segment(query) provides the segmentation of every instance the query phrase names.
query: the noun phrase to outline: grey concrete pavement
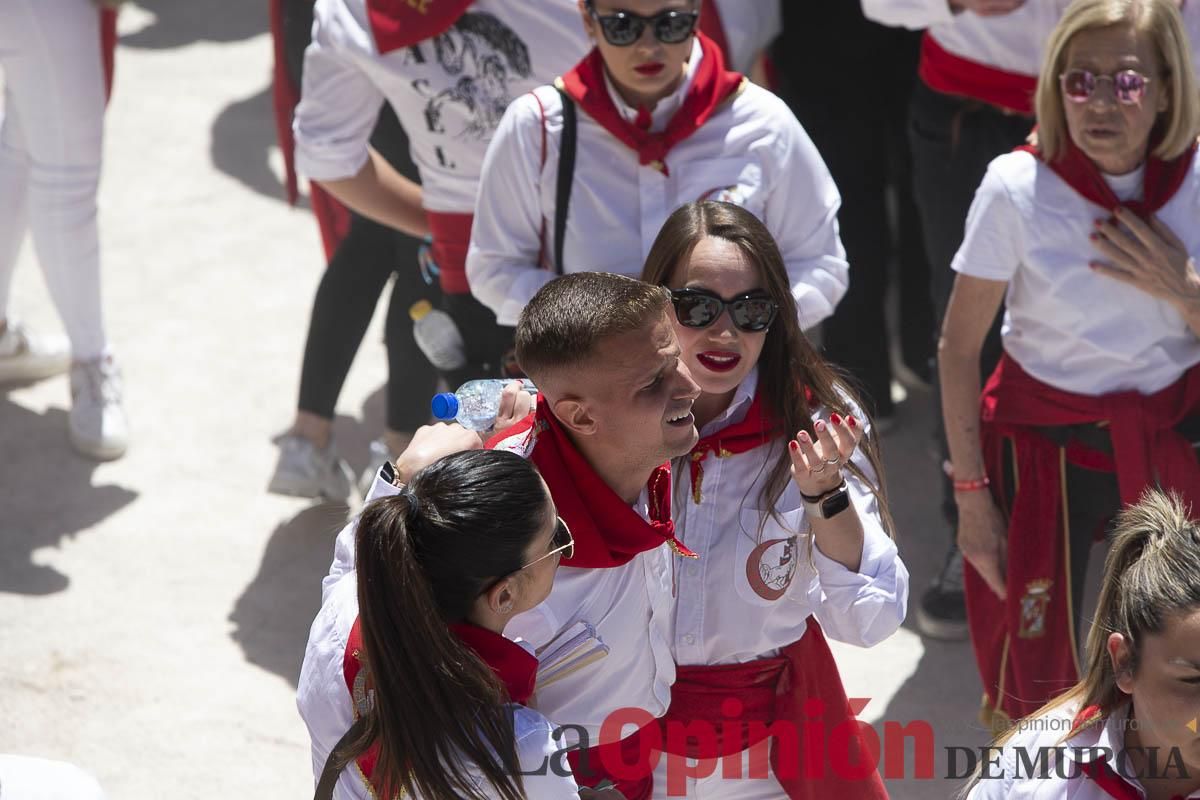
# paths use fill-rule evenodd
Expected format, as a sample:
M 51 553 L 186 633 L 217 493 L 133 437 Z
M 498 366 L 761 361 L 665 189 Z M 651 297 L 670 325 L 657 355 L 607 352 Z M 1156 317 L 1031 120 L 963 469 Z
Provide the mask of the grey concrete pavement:
M 295 711 L 293 685 L 343 509 L 268 495 L 264 489 L 277 453 L 269 440 L 291 420 L 307 316 L 323 263 L 316 226 L 308 212 L 283 203 L 269 104 L 270 50 L 264 2 L 166 0 L 124 9 L 115 96 L 109 109 L 101 217 L 107 323 L 124 375 L 134 443 L 124 460 L 99 466 L 73 455 L 66 440 L 67 379 L 0 391 L 0 751 L 73 761 L 98 777 L 112 798 L 305 797 L 312 788 L 306 733 Z M 850 696 L 873 698 L 864 715 L 871 722 L 928 720 L 936 731 L 936 748 L 984 743 L 975 718 L 979 689 L 968 645 L 923 641 L 911 624 L 872 651 L 836 647 Z M 930 397 L 917 395 L 901 409 L 901 427 L 885 441 L 901 551 L 913 575 L 913 603 L 939 563 L 946 536 L 937 515 L 936 465 L 929 454 Z M 377 319 L 343 393 L 336 430 L 341 449 L 361 468 L 368 441 L 382 429 L 381 395 L 386 366 Z M 18 271 L 13 311 L 43 330 L 59 328 L 28 246 Z M 888 781 L 896 798 L 948 797 L 957 783 L 914 779 L 911 744 L 906 778 Z

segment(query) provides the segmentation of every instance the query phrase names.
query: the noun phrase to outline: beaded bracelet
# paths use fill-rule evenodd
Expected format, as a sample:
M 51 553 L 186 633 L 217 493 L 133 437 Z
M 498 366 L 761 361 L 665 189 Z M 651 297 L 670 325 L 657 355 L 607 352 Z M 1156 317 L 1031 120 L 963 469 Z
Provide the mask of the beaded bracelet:
M 953 480 L 953 488 L 955 492 L 966 492 L 983 490 L 990 486 L 990 481 L 987 476 L 971 480 Z

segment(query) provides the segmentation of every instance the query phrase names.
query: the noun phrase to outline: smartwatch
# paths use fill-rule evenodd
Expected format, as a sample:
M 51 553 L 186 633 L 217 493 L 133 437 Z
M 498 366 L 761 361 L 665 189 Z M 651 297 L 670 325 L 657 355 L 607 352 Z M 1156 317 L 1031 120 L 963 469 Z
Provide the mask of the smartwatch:
M 844 478 L 838 486 L 822 494 L 813 496 L 800 493 L 806 512 L 810 515 L 820 519 L 829 519 L 846 510 L 850 505 L 850 498 L 846 482 Z

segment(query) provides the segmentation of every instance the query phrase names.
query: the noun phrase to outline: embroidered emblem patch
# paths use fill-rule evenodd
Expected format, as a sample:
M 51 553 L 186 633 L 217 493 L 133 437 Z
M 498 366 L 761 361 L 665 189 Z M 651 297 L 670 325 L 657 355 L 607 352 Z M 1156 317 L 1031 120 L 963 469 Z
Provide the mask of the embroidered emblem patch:
M 1047 608 L 1051 598 L 1049 592 L 1053 584 L 1052 580 L 1044 579 L 1031 582 L 1027 584 L 1026 591 L 1020 602 L 1020 627 L 1018 633 L 1019 638 L 1038 638 L 1044 635 L 1046 631 L 1046 616 Z

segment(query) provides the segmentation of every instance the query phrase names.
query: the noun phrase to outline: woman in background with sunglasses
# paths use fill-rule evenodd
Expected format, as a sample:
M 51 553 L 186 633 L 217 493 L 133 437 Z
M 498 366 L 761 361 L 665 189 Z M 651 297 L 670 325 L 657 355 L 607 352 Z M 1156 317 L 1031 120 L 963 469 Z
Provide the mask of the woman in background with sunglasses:
M 1028 714 L 1079 679 L 1077 620 L 1090 546 L 1114 513 L 1149 485 L 1174 488 L 1200 500 L 1200 471 L 1191 445 L 1200 413 L 1200 281 L 1195 259 L 1200 249 L 1200 162 L 1195 157 L 1200 109 L 1189 46 L 1179 12 L 1173 0 L 1077 0 L 1069 6 L 1051 37 L 1037 92 L 1038 144 L 994 159 L 972 205 L 962 246 L 952 264 L 958 274 L 944 323 L 939 351 L 944 414 L 959 521 L 958 541 L 966 560 L 967 617 L 986 694 L 984 719 L 998 725 Z M 1003 329 L 1004 354 L 980 396 L 979 355 L 988 325 L 1003 299 L 1007 307 Z
M 847 287 L 847 266 L 835 223 L 840 197 L 821 157 L 787 106 L 776 96 L 727 70 L 720 48 L 698 30 L 700 0 L 580 0 L 579 9 L 596 49 L 552 86 L 542 86 L 512 102 L 500 123 L 485 159 L 466 270 L 472 293 L 496 312 L 501 325 L 515 325 L 521 310 L 540 287 L 562 272 L 602 271 L 635 276 L 665 218 L 684 202 L 710 198 L 738 203 L 763 219 L 780 244 L 803 325 L 812 326 L 829 315 Z M 576 119 L 573 148 L 563 125 Z
M 839 738 L 829 732 L 847 719 L 847 699 L 822 629 L 837 640 L 868 647 L 891 635 L 905 618 L 908 574 L 890 537 L 890 521 L 882 491 L 881 460 L 860 403 L 801 332 L 784 259 L 766 227 L 747 210 L 723 202 L 688 203 L 669 217 L 651 249 L 642 279 L 672 289 L 675 328 L 688 370 L 703 391 L 693 407 L 700 440 L 672 471 L 678 476 L 672 506 L 677 535 L 693 551 L 703 554 L 695 563 L 676 557 L 674 579 L 676 593 L 675 636 L 672 645 L 679 669 L 664 724 L 707 722 L 715 730 L 727 719 L 777 721 L 794 728 L 804 742 L 812 719 L 801 722 L 806 702 L 819 700 L 824 708 L 813 715 L 826 725 L 822 748 L 835 748 Z M 804 767 L 789 780 L 776 758 L 793 757 L 792 766 L 801 766 L 799 747 L 785 748 L 773 758 L 769 779 L 732 779 L 719 767 L 708 777 L 682 779 L 682 758 L 740 757 L 743 775 L 754 776 L 748 748 L 757 741 L 691 742 L 661 759 L 655 776 L 655 795 L 745 798 L 886 798 L 863 743 L 856 737 L 847 742 L 848 753 L 828 754 L 819 775 Z M 850 775 L 836 765 L 869 763 L 865 775 Z M 740 713 L 729 714 L 725 704 L 731 700 Z
M 536 469 L 526 460 L 503 451 L 473 450 L 443 457 L 417 472 L 407 485 L 392 487 L 394 494 L 372 498 L 357 522 L 355 568 L 328 590 L 312 629 L 299 684 L 298 706 L 312 736 L 318 800 L 411 797 L 522 800 L 579 798 L 573 778 L 546 768 L 561 748 L 547 719 L 524 705 L 532 694 L 538 662 L 532 652 L 501 635 L 509 619 L 540 604 L 549 594 L 559 560 L 573 554 L 574 542 Z M 620 794 L 587 792 L 582 797 L 619 800 Z

